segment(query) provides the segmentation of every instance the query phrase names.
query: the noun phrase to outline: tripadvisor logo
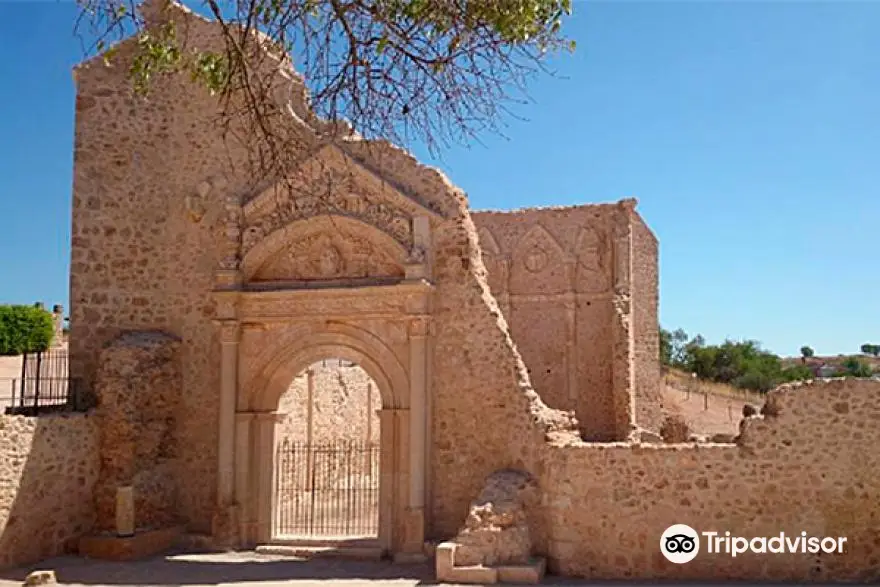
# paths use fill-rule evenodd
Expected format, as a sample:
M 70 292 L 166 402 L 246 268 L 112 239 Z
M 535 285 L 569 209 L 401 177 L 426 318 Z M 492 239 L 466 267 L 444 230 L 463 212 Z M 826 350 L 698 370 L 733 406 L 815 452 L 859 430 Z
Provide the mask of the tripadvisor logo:
M 757 537 L 747 538 L 733 535 L 728 531 L 721 533 L 714 531 L 706 531 L 699 533 L 689 526 L 682 524 L 674 524 L 665 530 L 660 538 L 660 550 L 666 559 L 677 564 L 687 563 L 695 558 L 701 549 L 701 538 L 707 554 L 720 554 L 734 557 L 746 553 L 763 554 L 828 553 L 843 553 L 847 537 L 823 537 L 809 536 L 803 530 L 799 535 L 789 536 L 783 532 L 771 537 Z
M 683 524 L 675 524 L 666 529 L 661 537 L 660 544 L 661 551 L 665 558 L 671 562 L 678 564 L 686 563 L 694 559 L 698 553 L 700 548 L 700 541 L 699 536 L 693 528 Z

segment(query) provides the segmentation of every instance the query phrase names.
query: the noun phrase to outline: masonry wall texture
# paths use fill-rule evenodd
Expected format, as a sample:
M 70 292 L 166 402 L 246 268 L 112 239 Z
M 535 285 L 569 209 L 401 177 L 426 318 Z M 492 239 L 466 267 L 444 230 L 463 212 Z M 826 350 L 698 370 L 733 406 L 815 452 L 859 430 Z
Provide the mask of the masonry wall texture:
M 632 311 L 634 346 L 634 363 L 635 378 L 634 385 L 636 412 L 636 422 L 639 427 L 654 432 L 658 431 L 663 417 L 663 383 L 661 377 L 659 355 L 659 310 L 658 241 L 639 215 L 633 217 L 632 274 L 633 279 L 632 292 Z
M 279 411 L 286 416 L 279 424 L 278 438 L 298 442 L 306 442 L 310 437 L 313 442 L 354 441 L 375 443 L 379 441 L 380 422 L 378 412 L 381 408 L 381 396 L 376 384 L 361 367 L 333 359 L 313 364 L 310 368 L 313 374 L 312 408 L 311 419 L 312 433 L 308 433 L 309 417 L 309 407 L 308 376 L 305 372 L 295 378 L 279 402 Z
M 47 415 L 36 418 L 20 416 L 0 416 L 0 567 L 28 564 L 63 553 L 68 542 L 91 529 L 95 518 L 92 496 L 99 470 L 98 451 L 98 429 L 93 414 L 72 414 L 68 415 Z
M 832 382 L 778 392 L 768 401 L 774 416 L 748 423 L 738 445 L 643 446 L 632 442 L 638 427 L 656 429 L 661 411 L 657 356 L 657 242 L 635 212 L 633 199 L 601 206 L 470 214 L 466 196 L 439 173 L 387 143 L 334 136 L 307 110 L 302 81 L 271 59 L 258 67 L 277 84 L 279 130 L 295 138 L 302 153 L 288 177 L 255 180 L 244 145 L 228 141 L 216 124 L 217 100 L 182 76 L 158 76 L 147 101 L 132 96 L 127 72 L 133 43 L 122 43 L 111 68 L 97 58 L 78 67 L 71 285 L 71 370 L 96 388 L 96 371 L 118 367 L 101 365 L 100 350 L 125 330 L 161 330 L 179 339 L 179 403 L 175 408 L 174 503 L 189 532 L 208 532 L 227 503 L 219 503 L 221 491 L 253 494 L 270 475 L 274 414 L 298 372 L 322 357 L 356 358 L 377 383 L 383 414 L 383 478 L 393 478 L 393 548 L 421 543 L 419 490 L 413 482 L 422 454 L 410 446 L 421 400 L 428 414 L 424 458 L 427 538 L 454 537 L 490 475 L 511 468 L 539 480 L 542 505 L 525 512 L 531 544 L 560 572 L 591 577 L 851 577 L 867 575 L 877 566 L 877 426 L 879 394 L 876 382 Z M 798 530 L 846 531 L 856 545 L 846 559 L 783 558 L 736 565 L 725 560 L 671 567 L 659 560 L 658 537 L 671 521 L 700 525 L 708 520 L 739 532 L 798 524 Z M 189 48 L 221 49 L 218 27 L 176 6 L 158 14 L 161 0 L 152 0 L 146 17 L 152 25 L 171 17 Z M 266 523 L 260 495 L 215 526 L 251 535 Z M 315 185 L 332 213 L 317 212 Z M 240 463 L 268 461 L 270 468 L 239 468 Z
M 544 510 L 550 532 L 546 549 L 552 571 L 595 579 L 708 579 L 713 578 L 784 581 L 879 580 L 880 576 L 880 456 L 880 383 L 864 380 L 837 380 L 783 387 L 769 394 L 766 409 L 775 415 L 747 420 L 738 445 L 683 445 L 576 444 L 548 447 L 542 486 Z M 696 559 L 686 564 L 668 563 L 659 550 L 659 539 L 665 528 L 678 522 L 701 531 L 715 531 L 750 538 L 758 536 L 798 535 L 847 537 L 847 554 L 748 554 L 735 557 L 706 554 L 704 542 Z
M 482 211 L 473 213 L 492 292 L 501 306 L 536 389 L 550 407 L 575 411 L 585 440 L 621 440 L 629 437 L 631 421 L 626 402 L 615 401 L 615 396 L 637 394 L 639 401 L 634 423 L 644 428 L 657 430 L 661 416 L 657 334 L 657 241 L 636 212 L 622 212 L 620 203 L 520 210 L 510 212 Z M 632 325 L 633 349 L 625 346 L 623 355 L 617 354 L 612 343 L 618 327 L 615 319 L 616 305 L 623 296 L 633 314 Z M 614 373 L 632 370 L 632 389 Z M 620 229 L 624 223 L 632 235 Z
M 134 497 L 135 528 L 140 529 L 159 529 L 174 526 L 178 517 L 176 477 L 187 472 L 178 470 L 179 445 L 177 439 L 180 429 L 176 424 L 183 391 L 180 385 L 180 367 L 176 357 L 181 343 L 177 339 L 156 332 L 127 332 L 112 341 L 103 349 L 95 383 L 98 406 L 94 414 L 100 430 L 100 477 L 95 487 L 96 527 L 100 532 L 116 528 L 116 492 L 119 487 L 132 486 Z

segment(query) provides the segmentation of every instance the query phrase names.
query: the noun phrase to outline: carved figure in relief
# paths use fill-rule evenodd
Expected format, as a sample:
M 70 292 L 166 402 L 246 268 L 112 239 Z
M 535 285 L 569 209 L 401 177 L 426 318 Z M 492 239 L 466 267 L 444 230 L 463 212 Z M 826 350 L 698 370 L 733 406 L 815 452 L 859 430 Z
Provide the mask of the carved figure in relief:
M 337 277 L 342 271 L 342 267 L 343 259 L 341 254 L 337 248 L 332 245 L 328 245 L 321 250 L 318 259 L 318 273 L 323 277 L 328 278 Z

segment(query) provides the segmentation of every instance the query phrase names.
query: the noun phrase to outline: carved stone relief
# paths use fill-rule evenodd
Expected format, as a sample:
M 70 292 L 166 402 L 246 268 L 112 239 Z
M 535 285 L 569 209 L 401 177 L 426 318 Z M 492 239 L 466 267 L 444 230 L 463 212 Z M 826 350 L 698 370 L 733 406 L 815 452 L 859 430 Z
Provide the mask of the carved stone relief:
M 300 195 L 287 202 L 276 205 L 273 209 L 249 221 L 244 232 L 242 247 L 244 255 L 269 234 L 295 221 L 320 216 L 333 215 L 357 219 L 378 229 L 392 237 L 407 250 L 411 249 L 413 244 L 412 221 L 410 214 L 396 205 L 385 201 L 373 200 L 363 195 L 332 193 L 326 196 Z
M 256 271 L 252 281 L 290 280 L 329 280 L 342 278 L 403 277 L 403 268 L 393 255 L 364 237 L 338 230 L 332 233 L 322 232 L 301 239 L 279 251 Z
M 570 287 L 567 281 L 564 263 L 565 259 L 565 253 L 554 237 L 542 225 L 536 224 L 522 237 L 516 247 L 513 257 L 513 265 L 511 269 L 511 294 L 544 293 L 562 293 Z
M 601 293 L 607 291 L 609 287 L 609 260 L 610 252 L 607 237 L 601 232 L 591 227 L 581 227 L 576 242 L 574 253 L 577 260 L 575 277 L 577 291 L 587 293 Z

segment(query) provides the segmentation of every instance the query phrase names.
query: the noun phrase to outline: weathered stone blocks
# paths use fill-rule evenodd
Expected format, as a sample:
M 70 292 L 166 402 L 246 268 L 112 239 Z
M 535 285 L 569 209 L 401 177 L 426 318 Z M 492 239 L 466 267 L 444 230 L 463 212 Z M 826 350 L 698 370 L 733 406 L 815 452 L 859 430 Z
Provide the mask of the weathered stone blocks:
M 176 447 L 174 423 L 182 389 L 176 353 L 180 343 L 176 338 L 157 332 L 130 332 L 122 335 L 110 343 L 102 352 L 96 383 L 98 403 L 96 414 L 101 430 L 100 456 L 101 472 L 95 495 L 98 530 L 115 530 L 117 521 L 117 491 L 122 487 L 130 487 L 133 493 L 135 528 L 153 528 L 173 526 L 177 520 L 174 462 Z

